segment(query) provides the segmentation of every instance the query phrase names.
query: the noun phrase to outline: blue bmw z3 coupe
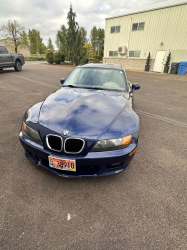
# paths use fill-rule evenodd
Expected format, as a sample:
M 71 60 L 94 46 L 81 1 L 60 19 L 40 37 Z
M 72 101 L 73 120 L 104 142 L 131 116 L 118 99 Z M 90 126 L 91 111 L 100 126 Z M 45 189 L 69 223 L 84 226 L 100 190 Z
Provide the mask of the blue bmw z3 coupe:
M 58 90 L 50 95 L 43 101 L 36 104 L 29 108 L 25 113 L 19 137 L 27 158 L 34 163 L 60 176 L 67 177 L 83 177 L 106 176 L 121 173 L 128 165 L 132 159 L 137 149 L 139 130 L 139 118 L 132 108 L 133 104 L 133 92 L 140 88 L 139 84 L 132 84 L 127 81 L 125 72 L 121 66 L 108 65 L 104 64 L 87 64 L 75 68 L 68 77 L 67 79 L 61 78 L 62 87 Z

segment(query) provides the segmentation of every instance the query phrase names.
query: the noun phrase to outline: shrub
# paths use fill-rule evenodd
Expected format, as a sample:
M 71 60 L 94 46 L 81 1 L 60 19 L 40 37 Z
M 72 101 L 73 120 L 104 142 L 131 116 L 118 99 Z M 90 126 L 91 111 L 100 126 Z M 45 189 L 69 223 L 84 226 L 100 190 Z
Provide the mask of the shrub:
M 95 55 L 94 58 L 99 61 L 103 60 L 102 59 L 102 56 L 100 55 Z
M 150 51 L 146 60 L 146 65 L 150 65 L 150 58 L 151 60 Z
M 24 57 L 25 61 L 46 61 L 46 58 L 42 57 L 25 57 L 25 59 Z
M 100 55 L 94 55 L 93 57 L 89 57 L 88 60 L 93 63 L 100 63 L 102 60 L 102 56 Z
M 88 63 L 89 61 L 87 57 L 86 56 L 84 57 L 80 60 L 80 65 L 83 65 Z
M 59 63 L 64 62 L 65 58 L 65 55 L 60 52 L 58 52 L 53 55 L 53 59 L 56 64 L 61 64 Z
M 168 67 L 170 66 L 171 54 L 171 53 L 170 51 L 167 57 L 167 59 L 164 65 Z
M 51 64 L 53 64 L 54 60 L 54 57 L 53 52 L 49 51 L 51 52 L 47 52 L 46 57 L 47 62 Z

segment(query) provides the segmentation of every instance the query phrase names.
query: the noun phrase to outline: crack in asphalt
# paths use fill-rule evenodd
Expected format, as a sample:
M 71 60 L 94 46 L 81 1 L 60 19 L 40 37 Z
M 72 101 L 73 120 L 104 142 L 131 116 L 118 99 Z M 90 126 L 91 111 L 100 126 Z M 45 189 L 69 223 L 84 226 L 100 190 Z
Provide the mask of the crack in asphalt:
M 187 124 L 185 123 L 180 122 L 175 120 L 169 119 L 169 118 L 156 115 L 146 112 L 138 110 L 135 110 L 136 113 L 145 115 L 156 119 L 164 121 L 170 123 L 180 126 L 185 127 L 187 128 Z

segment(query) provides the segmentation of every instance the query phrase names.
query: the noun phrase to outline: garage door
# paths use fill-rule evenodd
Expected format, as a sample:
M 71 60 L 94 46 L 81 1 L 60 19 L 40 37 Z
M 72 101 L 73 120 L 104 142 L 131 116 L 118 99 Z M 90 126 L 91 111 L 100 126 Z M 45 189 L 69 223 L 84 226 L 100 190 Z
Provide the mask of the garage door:
M 163 72 L 163 68 L 165 56 L 166 51 L 157 51 L 156 57 L 153 69 L 154 72 Z

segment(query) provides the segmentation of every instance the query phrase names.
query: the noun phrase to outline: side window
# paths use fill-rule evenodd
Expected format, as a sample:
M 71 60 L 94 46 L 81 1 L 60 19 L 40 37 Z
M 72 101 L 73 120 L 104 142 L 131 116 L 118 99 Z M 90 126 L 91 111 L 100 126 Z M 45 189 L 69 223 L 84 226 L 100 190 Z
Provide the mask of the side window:
M 8 54 L 8 52 L 5 47 L 1 46 L 0 49 L 0 54 Z
M 114 33 L 115 31 L 115 26 L 112 26 L 111 29 L 111 33 Z
M 120 27 L 122 26 L 112 26 L 110 32 L 111 33 L 119 33 L 120 31 Z
M 138 28 L 138 23 L 133 23 L 132 30 L 137 30 Z
M 109 51 L 109 57 L 113 56 L 117 57 L 118 55 L 118 51 Z
M 118 51 L 114 51 L 114 56 L 118 56 Z
M 120 32 L 120 26 L 116 26 L 116 33 Z
M 140 57 L 140 51 L 129 51 L 129 57 Z
M 133 23 L 132 27 L 132 31 L 139 30 L 144 30 L 145 22 L 141 22 L 139 23 Z
M 145 22 L 141 22 L 140 24 L 139 22 L 138 30 L 144 30 L 144 28 Z

